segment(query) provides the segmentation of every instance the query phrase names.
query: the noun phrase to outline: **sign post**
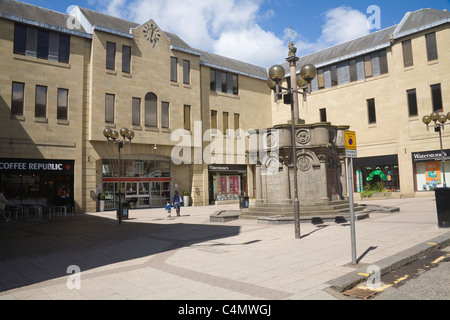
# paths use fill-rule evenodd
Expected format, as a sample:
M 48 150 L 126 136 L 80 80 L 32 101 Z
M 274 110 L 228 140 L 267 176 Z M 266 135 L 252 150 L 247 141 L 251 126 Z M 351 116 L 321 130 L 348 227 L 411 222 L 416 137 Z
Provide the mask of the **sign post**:
M 354 204 L 353 183 L 353 158 L 357 158 L 356 132 L 346 131 L 345 134 L 346 146 L 347 168 L 348 183 L 349 199 L 350 210 L 351 222 L 351 235 L 352 257 L 352 262 L 355 266 L 357 264 L 356 249 L 356 243 L 355 220 Z

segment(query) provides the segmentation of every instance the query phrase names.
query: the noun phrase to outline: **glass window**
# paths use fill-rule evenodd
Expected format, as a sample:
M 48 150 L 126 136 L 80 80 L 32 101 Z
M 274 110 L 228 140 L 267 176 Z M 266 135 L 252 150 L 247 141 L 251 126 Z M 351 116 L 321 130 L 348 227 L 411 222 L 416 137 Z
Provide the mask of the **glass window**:
M 170 127 L 169 118 L 169 102 L 162 102 L 161 109 L 161 127 L 164 128 L 168 128 Z
M 13 52 L 17 54 L 25 54 L 26 44 L 26 27 L 22 25 L 17 24 L 15 25 L 14 36 L 14 47 Z
M 326 108 L 321 109 L 319 110 L 320 112 L 320 121 L 323 122 L 327 122 L 327 115 Z
M 131 47 L 129 46 L 124 46 L 126 45 L 122 46 L 122 72 L 126 73 L 130 73 L 131 69 Z
M 227 73 L 223 72 L 221 74 L 222 77 L 221 81 L 222 89 L 222 93 L 228 93 L 227 90 L 228 85 L 226 84 L 228 84 L 227 80 L 228 76 L 227 78 Z
M 233 94 L 235 95 L 239 95 L 239 86 L 238 75 L 233 75 Z
M 210 72 L 210 90 L 212 91 L 216 91 L 216 71 L 211 69 Z
M 227 133 L 228 128 L 229 130 L 229 113 L 227 112 L 223 112 L 223 134 L 226 135 Z
M 58 91 L 57 104 L 57 119 L 60 120 L 68 120 L 68 89 L 60 89 L 59 87 Z
M 145 97 L 145 126 L 152 127 L 157 127 L 157 98 L 155 94 L 153 93 L 148 93 Z
M 380 72 L 381 74 L 385 74 L 388 73 L 388 68 L 387 55 L 386 50 L 383 50 L 379 52 L 379 56 Z
M 23 83 L 13 82 L 12 85 L 12 96 L 11 111 L 11 115 L 24 115 L 24 92 L 25 84 Z
M 433 31 L 433 33 L 427 34 L 426 37 L 426 42 L 428 61 L 430 61 L 437 60 L 438 58 L 437 46 L 436 39 L 436 35 Z
M 38 85 L 36 86 L 35 107 L 35 117 L 40 118 L 46 118 L 46 114 L 47 94 L 47 87 Z
M 331 86 L 337 86 L 338 82 L 337 71 L 337 67 L 336 65 L 332 65 L 330 68 Z
M 319 89 L 323 89 L 325 88 L 324 71 L 323 69 L 319 69 L 318 72 L 318 85 Z
M 211 129 L 218 129 L 217 122 L 217 111 L 215 110 L 211 110 Z
M 191 106 L 187 105 L 184 105 L 184 129 L 187 130 L 191 130 L 191 124 L 190 126 L 191 118 Z
M 27 27 L 26 36 L 26 54 L 27 56 L 36 57 L 37 47 L 37 39 L 38 35 L 37 29 L 29 27 Z
M 375 99 L 369 99 L 368 101 L 367 99 L 368 110 L 369 124 L 377 123 L 376 122 L 376 116 L 375 103 Z
M 132 98 L 132 125 L 140 126 L 141 124 L 141 99 L 139 98 Z
M 110 70 L 115 70 L 115 64 L 116 48 L 116 44 L 111 42 L 107 42 L 106 55 L 106 68 Z
M 37 52 L 37 57 L 40 58 L 44 59 L 48 59 L 49 47 L 49 32 L 41 30 L 39 30 L 38 33 Z
M 433 106 L 432 104 L 433 111 L 443 112 L 443 106 L 441 88 L 441 84 L 434 84 L 436 85 L 431 85 L 432 101 Z
M 108 123 L 114 123 L 114 112 L 115 96 L 112 94 L 106 94 L 105 97 L 105 122 Z
M 364 55 L 364 63 L 365 77 L 368 78 L 373 76 L 372 61 L 372 60 L 370 55 L 366 55 L 365 57 Z
M 183 60 L 183 83 L 186 84 L 190 84 L 190 61 L 187 60 Z
M 171 75 L 171 81 L 173 82 L 177 82 L 178 80 L 178 76 L 177 72 L 178 66 L 178 59 L 175 57 L 171 57 Z
M 357 74 L 357 70 L 356 61 L 355 59 L 349 61 L 350 75 L 350 81 L 353 82 L 358 80 Z
M 410 89 L 412 90 L 407 90 L 408 108 L 409 112 L 409 116 L 417 116 L 418 114 L 417 102 L 416 89 Z
M 411 40 L 407 40 L 402 42 L 403 51 L 404 67 L 408 67 L 413 65 L 413 57 Z
M 69 63 L 70 51 L 70 37 L 67 35 L 60 35 L 59 40 L 59 62 L 65 63 Z
M 234 116 L 234 126 L 235 134 L 237 135 L 239 134 L 240 124 L 240 115 L 235 113 Z

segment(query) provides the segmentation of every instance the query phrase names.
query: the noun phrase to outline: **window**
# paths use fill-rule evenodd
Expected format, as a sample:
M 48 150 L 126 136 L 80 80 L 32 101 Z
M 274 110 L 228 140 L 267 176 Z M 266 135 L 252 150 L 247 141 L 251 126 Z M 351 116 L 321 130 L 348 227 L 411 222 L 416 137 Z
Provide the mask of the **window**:
M 369 124 L 373 124 L 376 123 L 376 116 L 375 103 L 375 99 L 371 99 L 367 100 L 368 111 L 369 123 Z
M 190 61 L 187 60 L 183 60 L 183 83 L 186 84 L 190 84 Z
M 46 59 L 48 59 L 49 47 L 49 32 L 41 30 L 38 31 L 37 48 L 37 58 Z
M 145 97 L 145 126 L 152 127 L 157 127 L 157 99 L 156 95 L 152 93 L 148 93 Z
M 223 134 L 226 135 L 227 133 L 228 128 L 229 130 L 229 113 L 227 112 L 223 112 Z
M 36 86 L 35 107 L 35 117 L 38 118 L 46 118 L 47 97 L 47 87 L 38 85 Z
M 330 68 L 331 78 L 331 86 L 337 86 L 338 84 L 337 70 L 337 66 L 336 65 L 332 65 Z
M 106 51 L 107 49 L 106 56 L 106 68 L 110 70 L 115 70 L 115 64 L 116 48 L 116 44 L 111 42 L 107 42 L 107 46 Z
M 211 110 L 211 129 L 218 129 L 217 120 L 217 111 L 215 110 Z
M 210 71 L 210 90 L 212 91 L 216 91 L 216 71 L 212 69 Z
M 173 82 L 177 82 L 178 80 L 178 76 L 177 72 L 178 66 L 178 59 L 175 57 L 171 57 L 171 75 L 170 75 L 172 83 Z
M 356 60 L 354 59 L 349 61 L 350 77 L 350 81 L 353 82 L 358 80 L 357 73 L 357 69 Z
M 184 129 L 187 130 L 191 130 L 191 123 L 190 125 L 191 119 L 191 106 L 187 105 L 184 105 Z
M 424 37 L 426 37 L 426 42 L 428 61 L 430 61 L 437 60 L 438 58 L 437 46 L 436 41 L 436 35 L 433 31 L 433 33 L 428 34 Z
M 122 72 L 126 73 L 130 73 L 131 69 L 131 48 L 132 47 L 123 45 L 122 48 Z
M 324 71 L 323 69 L 319 69 L 318 72 L 318 87 L 319 89 L 323 89 L 325 88 Z
M 105 122 L 108 123 L 114 123 L 114 114 L 115 96 L 112 94 L 106 94 L 105 97 Z
M 327 122 L 327 115 L 326 108 L 321 109 L 319 110 L 320 114 L 320 122 Z
M 33 27 L 16 24 L 14 32 L 14 47 L 13 52 L 16 54 L 20 54 L 28 56 L 57 61 L 64 63 L 69 63 L 70 51 L 70 36 L 50 31 L 42 30 Z
M 382 74 L 386 74 L 388 73 L 388 69 L 387 54 L 386 50 L 383 50 L 379 52 L 379 56 L 380 72 Z
M 132 125 L 140 126 L 141 124 L 141 99 L 139 98 L 132 98 Z
M 19 115 L 23 116 L 24 114 L 24 92 L 25 84 L 23 83 L 13 82 L 12 85 L 12 94 L 11 111 L 11 115 Z
M 404 67 L 414 66 L 413 65 L 413 60 L 412 47 L 411 40 L 407 40 L 402 42 L 403 51 Z
M 240 115 L 235 113 L 234 116 L 234 129 L 237 135 L 238 135 L 238 131 L 236 131 L 240 129 Z
M 220 92 L 228 94 L 239 95 L 239 86 L 238 75 L 217 70 L 210 69 L 210 90 L 213 91 Z
M 161 127 L 164 128 L 169 128 L 169 109 L 169 102 L 162 102 L 161 109 Z
M 60 120 L 68 120 L 68 89 L 63 89 L 59 88 L 58 90 L 57 103 L 57 119 Z
M 441 84 L 434 84 L 436 85 L 431 85 L 432 101 L 432 105 L 433 111 L 443 112 L 443 106 L 441 88 Z
M 407 90 L 408 108 L 409 112 L 409 116 L 416 116 L 418 115 L 417 98 L 416 93 L 416 89 L 410 89 L 412 90 Z
M 365 57 L 364 55 L 364 63 L 365 77 L 368 78 L 373 76 L 372 61 L 372 60 L 370 55 L 366 55 Z

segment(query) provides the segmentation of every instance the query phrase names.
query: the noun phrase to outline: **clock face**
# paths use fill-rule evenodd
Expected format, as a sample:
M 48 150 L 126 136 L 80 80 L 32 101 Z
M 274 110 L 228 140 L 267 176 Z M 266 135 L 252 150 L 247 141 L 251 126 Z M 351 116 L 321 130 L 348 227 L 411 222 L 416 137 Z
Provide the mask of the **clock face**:
M 152 45 L 153 43 L 153 48 L 155 47 L 161 36 L 161 32 L 157 26 L 152 23 L 144 26 L 144 31 L 143 29 L 144 36 L 148 42 L 149 41 Z

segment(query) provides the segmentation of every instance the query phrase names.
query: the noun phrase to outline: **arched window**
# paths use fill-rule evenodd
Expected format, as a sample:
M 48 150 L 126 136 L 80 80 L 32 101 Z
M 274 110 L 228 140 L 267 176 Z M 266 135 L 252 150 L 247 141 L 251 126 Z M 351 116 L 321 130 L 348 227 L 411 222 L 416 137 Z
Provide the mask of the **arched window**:
M 153 127 L 157 127 L 157 98 L 155 94 L 153 93 L 148 93 L 145 97 L 145 126 Z

